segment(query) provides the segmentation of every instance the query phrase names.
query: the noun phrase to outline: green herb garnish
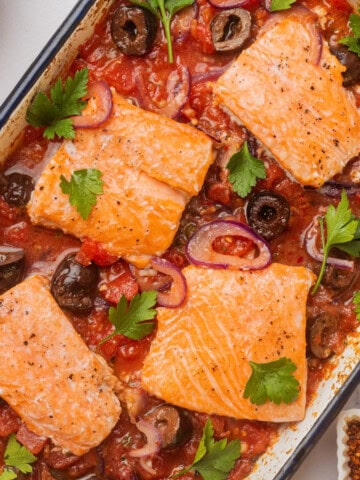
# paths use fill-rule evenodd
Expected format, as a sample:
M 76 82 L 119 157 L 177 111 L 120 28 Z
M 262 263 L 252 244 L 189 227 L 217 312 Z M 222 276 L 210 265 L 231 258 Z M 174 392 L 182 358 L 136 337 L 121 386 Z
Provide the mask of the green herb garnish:
M 120 334 L 135 340 L 139 340 L 152 333 L 155 327 L 155 322 L 151 322 L 147 321 L 154 318 L 157 312 L 153 307 L 154 307 L 156 303 L 157 291 L 145 291 L 140 294 L 136 294 L 131 300 L 129 304 L 128 303 L 125 296 L 123 294 L 115 309 L 114 307 L 110 307 L 109 312 L 109 321 L 115 326 L 115 330 L 101 341 L 100 346 L 114 336 Z
M 163 25 L 168 47 L 168 57 L 169 63 L 174 63 L 173 54 L 171 32 L 170 28 L 172 19 L 175 14 L 184 8 L 193 4 L 195 0 L 129 0 L 134 4 L 139 6 L 145 8 L 150 11 L 161 21 Z
M 63 86 L 61 79 L 58 79 L 54 86 L 50 89 L 50 99 L 44 92 L 38 92 L 28 109 L 26 115 L 26 121 L 31 125 L 37 127 L 47 127 L 44 131 L 43 135 L 45 138 L 52 139 L 56 136 L 73 139 L 76 136 L 71 117 L 75 115 L 80 115 L 82 110 L 86 107 L 87 102 L 80 99 L 87 94 L 88 69 L 85 68 L 75 73 L 74 78 L 68 77 Z
M 353 302 L 355 306 L 355 312 L 357 320 L 359 320 L 360 322 L 360 291 L 356 291 L 358 292 L 355 292 L 353 298 Z
M 262 161 L 251 155 L 246 141 L 240 151 L 231 156 L 226 168 L 230 171 L 228 177 L 230 182 L 233 186 L 234 190 L 239 196 L 243 198 L 247 196 L 255 185 L 257 180 L 266 178 L 266 172 L 264 164 Z
M 299 382 L 292 374 L 297 368 L 295 364 L 288 358 L 283 357 L 278 360 L 266 363 L 261 363 L 249 362 L 252 368 L 252 373 L 246 385 L 244 393 L 244 398 L 250 398 L 251 403 L 258 405 L 262 405 L 268 400 L 278 405 L 282 402 L 287 404 L 293 402 L 298 397 L 299 391 Z
M 292 4 L 296 2 L 296 0 L 271 0 L 270 11 L 273 12 L 278 11 L 285 10 L 290 8 Z
M 325 270 L 327 260 L 330 250 L 335 247 L 342 250 L 347 253 L 354 256 L 360 256 L 360 234 L 359 221 L 353 215 L 349 206 L 349 200 L 344 190 L 337 208 L 332 205 L 328 206 L 325 216 L 326 234 L 325 240 L 324 217 L 319 217 L 319 222 L 323 251 L 323 259 L 319 275 L 316 283 L 312 290 L 312 294 L 315 294 L 322 280 Z
M 349 22 L 353 35 L 345 37 L 339 40 L 338 44 L 339 43 L 347 46 L 350 51 L 359 55 L 360 57 L 360 16 L 356 14 L 351 14 L 349 17 Z M 358 11 L 360 14 L 360 9 Z
M 192 470 L 200 474 L 204 480 L 225 480 L 235 464 L 236 460 L 240 458 L 241 453 L 240 440 L 234 440 L 228 443 L 226 438 L 219 441 L 214 441 L 214 431 L 212 423 L 210 419 L 208 419 L 205 426 L 194 460 L 191 466 L 174 475 L 172 478 L 177 478 Z
M 0 480 L 12 480 L 17 478 L 17 470 L 24 474 L 32 473 L 32 468 L 31 463 L 35 462 L 37 459 L 28 449 L 20 444 L 16 439 L 15 434 L 12 434 L 9 438 L 5 451 L 4 456 L 4 460 L 5 466 L 2 473 L 0 475 Z
M 96 205 L 96 196 L 103 194 L 103 181 L 100 179 L 102 172 L 96 169 L 91 168 L 89 169 L 85 169 L 74 171 L 69 182 L 62 174 L 60 178 L 60 187 L 63 193 L 69 195 L 69 201 L 72 206 L 76 207 L 81 217 L 85 220 L 88 218 L 94 205 Z

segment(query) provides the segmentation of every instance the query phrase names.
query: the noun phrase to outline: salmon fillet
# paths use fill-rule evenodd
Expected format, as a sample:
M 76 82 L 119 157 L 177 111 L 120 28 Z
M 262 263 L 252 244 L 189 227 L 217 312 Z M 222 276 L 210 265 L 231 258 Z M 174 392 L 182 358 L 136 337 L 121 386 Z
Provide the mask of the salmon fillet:
M 113 92 L 114 108 L 110 118 L 101 129 L 78 129 L 75 141 L 65 141 L 46 167 L 37 184 L 28 207 L 28 212 L 33 223 L 52 228 L 59 228 L 81 239 L 86 237 L 101 243 L 109 253 L 120 256 L 134 256 L 133 261 L 142 256 L 159 255 L 169 247 L 177 231 L 181 215 L 189 198 L 200 190 L 207 170 L 212 160 L 212 142 L 208 137 L 190 126 L 183 125 L 165 117 L 135 107 Z M 82 219 L 75 208 L 70 205 L 68 195 L 63 194 L 60 188 L 60 175 L 69 180 L 73 171 L 87 168 L 98 168 L 102 173 L 104 194 L 97 196 L 97 202 L 86 222 Z
M 104 360 L 89 350 L 70 322 L 50 294 L 48 282 L 45 278 L 36 275 L 29 278 L 8 291 L 0 297 L 0 395 L 19 415 L 30 430 L 41 436 L 49 437 L 59 447 L 80 456 L 99 444 L 110 432 L 119 418 L 121 411 L 120 403 L 114 392 L 117 380 Z
M 304 267 L 293 267 L 277 264 L 260 271 L 236 271 L 204 269 L 189 265 L 183 270 L 188 286 L 188 299 L 182 307 L 175 309 L 158 308 L 158 330 L 142 369 L 142 386 L 150 393 L 170 403 L 192 410 L 244 419 L 280 422 L 302 420 L 305 410 L 307 372 L 305 350 L 306 303 L 308 291 L 315 277 L 313 273 Z M 259 363 L 271 362 L 282 357 L 290 358 L 296 365 L 295 377 L 300 383 L 301 389 L 297 400 L 289 404 L 277 405 L 268 401 L 263 406 L 258 406 L 243 398 L 244 389 L 251 374 L 250 360 Z
M 272 28 L 264 27 L 264 31 L 250 47 L 243 51 L 234 63 L 219 79 L 214 86 L 215 92 L 220 102 L 237 116 L 243 123 L 272 153 L 278 162 L 302 184 L 318 187 L 336 174 L 340 173 L 348 160 L 357 155 L 360 150 L 360 118 L 352 93 L 342 86 L 343 79 L 341 73 L 345 69 L 330 52 L 327 43 L 323 40 L 321 58 L 319 64 L 309 55 L 320 41 L 316 37 L 315 20 L 306 17 L 307 21 L 295 11 L 293 15 L 278 14 L 272 18 Z

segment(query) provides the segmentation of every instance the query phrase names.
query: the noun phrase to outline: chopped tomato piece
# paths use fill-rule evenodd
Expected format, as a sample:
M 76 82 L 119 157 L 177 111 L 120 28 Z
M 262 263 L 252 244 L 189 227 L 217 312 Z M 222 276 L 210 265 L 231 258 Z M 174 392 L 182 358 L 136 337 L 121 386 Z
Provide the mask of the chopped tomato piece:
M 47 441 L 47 438 L 38 435 L 28 429 L 24 423 L 22 423 L 16 435 L 17 440 L 29 450 L 32 454 L 36 455 L 41 452 L 44 446 Z
M 216 252 L 227 255 L 243 256 L 249 252 L 254 248 L 254 243 L 250 240 L 246 238 L 242 237 L 232 236 L 227 236 L 225 237 L 220 237 L 215 240 L 213 244 L 213 247 Z
M 10 406 L 4 403 L 0 403 L 0 437 L 6 437 L 13 433 L 15 433 L 18 431 L 20 424 L 20 419 L 14 411 Z
M 138 285 L 135 279 L 132 275 L 128 264 L 121 259 L 110 267 L 102 274 L 104 278 L 100 285 L 99 290 L 102 297 L 112 303 L 118 303 L 123 294 L 126 296 L 127 300 L 130 300 L 134 295 L 138 293 Z
M 77 252 L 76 260 L 80 263 L 85 266 L 89 265 L 93 260 L 97 265 L 102 267 L 111 265 L 115 263 L 118 259 L 118 257 L 110 254 L 104 249 L 101 244 L 97 242 L 90 239 L 85 239 L 78 253 Z

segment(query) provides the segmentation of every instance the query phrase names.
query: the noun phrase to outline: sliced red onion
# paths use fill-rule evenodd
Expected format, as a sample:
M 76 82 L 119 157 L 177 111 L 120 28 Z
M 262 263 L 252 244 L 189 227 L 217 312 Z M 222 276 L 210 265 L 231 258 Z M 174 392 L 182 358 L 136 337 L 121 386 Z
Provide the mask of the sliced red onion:
M 221 67 L 211 68 L 206 71 L 207 72 L 196 73 L 192 75 L 191 80 L 192 85 L 199 84 L 197 83 L 211 82 L 216 81 L 228 68 L 230 64 L 229 63 Z
M 29 273 L 38 273 L 51 279 L 56 270 L 58 266 L 66 257 L 72 253 L 77 253 L 80 248 L 78 247 L 71 247 L 66 249 L 59 253 L 59 254 L 56 258 L 52 260 L 42 261 L 38 261 L 33 264 L 30 268 Z
M 91 84 L 88 89 L 88 92 L 85 98 L 89 100 L 87 107 L 85 109 L 81 115 L 72 117 L 74 128 L 96 128 L 108 119 L 112 110 L 112 95 L 108 84 L 104 81 L 98 81 Z
M 158 292 L 157 297 L 157 302 L 159 306 L 170 308 L 175 308 L 180 306 L 185 300 L 187 291 L 187 287 L 186 280 L 180 269 L 166 259 L 156 257 L 152 257 L 151 264 L 155 270 L 170 276 L 172 278 L 172 282 L 171 287 L 169 292 Z
M 319 222 L 319 216 L 316 216 L 313 220 L 308 228 L 305 233 L 304 238 L 305 247 L 308 254 L 315 260 L 321 262 L 323 261 L 323 253 L 319 250 L 317 246 L 317 242 Z M 350 260 L 342 259 L 334 257 L 328 257 L 326 263 L 334 266 L 340 269 L 346 270 L 353 271 L 354 267 L 354 261 Z
M 248 0 L 209 0 L 209 3 L 214 7 L 220 9 L 230 9 L 234 8 L 243 7 L 250 3 L 250 1 Z
M 316 14 L 302 6 L 295 6 L 290 9 L 271 15 L 262 28 L 259 33 L 259 35 L 263 35 L 284 19 L 289 17 L 298 19 L 303 26 L 308 30 L 310 37 L 310 48 L 308 54 L 308 59 L 312 64 L 317 65 L 319 64 L 322 54 L 323 42 L 320 30 L 316 27 L 315 20 L 318 18 Z
M 11 264 L 23 259 L 25 254 L 25 253 L 24 249 L 5 245 L 1 245 L 0 248 L 0 266 L 3 266 Z
M 343 191 L 345 190 L 348 196 L 360 194 L 360 184 L 351 183 L 343 182 L 329 181 L 324 184 L 318 191 L 330 197 L 340 197 Z
M 136 423 L 136 428 L 146 436 L 147 442 L 142 448 L 134 449 L 129 451 L 129 456 L 136 458 L 139 458 L 156 454 L 160 450 L 161 446 L 161 436 L 159 430 L 150 423 L 142 419 Z
M 158 271 L 152 268 L 139 269 L 130 264 L 130 269 L 132 274 L 138 283 L 139 289 L 141 292 L 150 290 L 163 291 L 171 287 L 171 278 L 167 275 L 158 275 Z
M 166 87 L 167 94 L 166 95 L 167 101 L 165 105 L 160 107 L 154 103 L 149 94 L 147 89 L 146 82 L 142 73 L 142 70 L 138 69 L 137 76 L 136 76 L 139 95 L 140 106 L 144 109 L 152 111 L 171 118 L 175 118 L 179 113 L 181 109 L 189 98 L 190 88 L 190 77 L 188 68 L 183 66 L 178 66 L 176 70 L 172 71 L 168 77 Z
M 267 242 L 252 229 L 248 225 L 238 222 L 226 220 L 218 220 L 203 226 L 193 234 L 188 243 L 186 249 L 187 256 L 190 262 L 196 265 L 205 266 L 216 268 L 248 270 L 253 270 L 262 269 L 268 266 L 271 262 L 271 255 L 270 248 Z M 251 240 L 258 249 L 258 256 L 251 258 L 220 254 L 213 249 L 213 243 L 215 239 L 223 236 L 240 236 Z

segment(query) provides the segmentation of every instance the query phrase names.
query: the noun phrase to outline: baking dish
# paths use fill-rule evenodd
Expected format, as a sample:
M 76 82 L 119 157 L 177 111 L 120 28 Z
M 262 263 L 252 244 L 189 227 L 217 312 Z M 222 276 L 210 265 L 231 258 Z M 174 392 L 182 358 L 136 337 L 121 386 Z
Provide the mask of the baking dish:
M 329 377 L 320 384 L 316 397 L 308 408 L 305 420 L 298 424 L 286 427 L 282 431 L 278 441 L 268 452 L 259 459 L 257 467 L 249 478 L 254 479 L 268 479 L 273 478 L 279 480 L 289 478 L 316 440 L 333 419 L 355 387 L 359 384 L 360 376 L 360 368 L 358 364 L 359 352 L 358 340 L 356 336 L 349 338 L 348 345 L 344 353 L 333 361 L 333 369 Z M 66 69 L 76 52 L 77 46 L 83 42 L 91 33 L 93 27 L 111 2 L 107 0 L 96 1 L 80 1 L 69 17 L 56 34 L 7 100 L 2 107 L 0 113 L 0 125 L 1 129 L 0 142 L 1 148 L 5 155 L 13 148 L 24 125 L 24 113 L 34 92 L 40 89 L 46 89 L 61 72 Z

